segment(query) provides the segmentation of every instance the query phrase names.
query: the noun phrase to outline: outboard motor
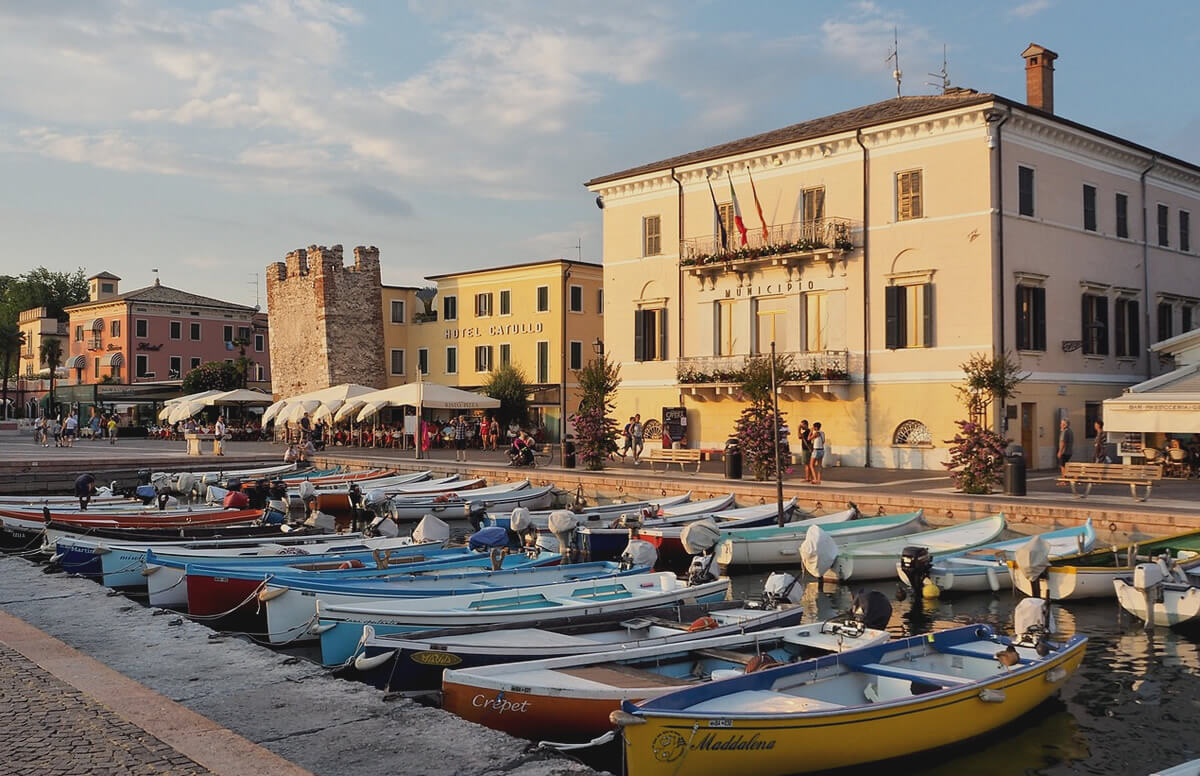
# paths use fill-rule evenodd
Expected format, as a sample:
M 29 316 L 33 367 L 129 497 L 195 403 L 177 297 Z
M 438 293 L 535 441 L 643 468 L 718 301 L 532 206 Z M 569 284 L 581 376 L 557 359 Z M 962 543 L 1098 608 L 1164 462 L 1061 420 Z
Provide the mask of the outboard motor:
M 869 591 L 861 588 L 854 596 L 851 611 L 854 617 L 867 628 L 881 630 L 886 628 L 892 615 L 892 607 L 886 595 L 879 591 Z
M 927 547 L 919 546 L 908 546 L 903 548 L 900 560 L 900 568 L 902 575 L 916 594 L 921 594 L 924 584 L 931 574 L 933 563 L 933 558 Z
M 169 492 L 160 492 L 157 496 L 157 509 L 161 511 L 166 509 L 167 506 L 171 499 Z
M 239 510 L 248 508 L 250 502 L 248 496 L 240 490 L 229 490 L 225 495 L 222 503 L 223 509 L 230 509 Z
M 249 507 L 256 509 L 264 509 L 267 503 L 269 486 L 266 480 L 260 480 L 243 488 L 243 492 L 246 493 L 249 500 Z
M 619 559 L 622 570 L 627 570 L 640 567 L 652 569 L 657 561 L 657 552 L 654 546 L 648 542 L 634 539 L 629 542 Z
M 714 581 L 718 578 L 719 569 L 714 555 L 710 554 L 693 556 L 687 572 L 687 579 L 689 586 L 695 586 Z
M 414 542 L 421 543 L 433 541 L 444 543 L 450 538 L 451 532 L 450 525 L 433 515 L 425 515 L 412 532 L 412 538 Z
M 137 469 L 136 478 L 137 476 L 137 485 L 141 486 L 150 485 L 152 471 L 148 468 Z
M 716 580 L 718 578 L 719 570 L 713 550 L 720 538 L 720 531 L 713 520 L 707 518 L 688 524 L 681 530 L 680 537 L 681 544 L 687 553 L 694 556 L 689 567 L 687 575 L 689 585 L 695 585 Z
M 796 578 L 785 572 L 772 572 L 764 583 L 763 596 L 764 604 L 770 608 L 777 608 L 781 606 L 798 604 L 802 601 L 803 589 Z
M 1023 575 L 1031 584 L 1031 590 L 1034 597 L 1042 597 L 1042 590 L 1043 576 L 1049 567 L 1049 545 L 1039 536 L 1035 536 L 1016 550 L 1014 561 L 1015 568 L 1013 573 Z
M 298 493 L 302 502 L 308 502 L 310 498 L 315 497 L 316 489 L 314 485 L 308 480 L 303 480 L 298 487 Z
M 1157 561 L 1153 563 L 1142 563 L 1135 566 L 1133 576 L 1133 588 L 1143 595 L 1145 614 L 1145 626 L 1147 630 L 1152 629 L 1154 620 L 1154 605 L 1164 601 L 1163 589 L 1167 575 Z
M 554 510 L 548 517 L 548 529 L 559 542 L 559 552 L 562 556 L 562 562 L 567 563 L 573 562 L 575 558 L 575 549 L 573 540 L 577 525 L 577 519 L 574 513 L 567 510 Z
M 287 520 L 287 516 L 284 512 L 271 508 L 263 508 L 263 515 L 260 520 L 263 525 L 278 525 L 283 526 Z

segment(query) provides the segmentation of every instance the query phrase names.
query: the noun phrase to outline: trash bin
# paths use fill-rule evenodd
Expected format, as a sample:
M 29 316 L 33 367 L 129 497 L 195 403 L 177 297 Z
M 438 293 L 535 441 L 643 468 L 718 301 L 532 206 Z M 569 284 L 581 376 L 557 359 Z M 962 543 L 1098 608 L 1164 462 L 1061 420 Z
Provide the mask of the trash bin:
M 1019 445 L 1014 444 L 1009 447 L 1006 453 L 1004 464 L 1004 473 L 1003 478 L 1005 495 L 1026 496 L 1026 463 L 1023 448 Z
M 564 468 L 571 469 L 576 468 L 576 450 L 574 441 L 568 438 L 563 444 L 563 462 Z
M 729 438 L 725 444 L 724 453 L 725 475 L 727 479 L 742 479 L 742 456 L 739 443 L 736 438 Z

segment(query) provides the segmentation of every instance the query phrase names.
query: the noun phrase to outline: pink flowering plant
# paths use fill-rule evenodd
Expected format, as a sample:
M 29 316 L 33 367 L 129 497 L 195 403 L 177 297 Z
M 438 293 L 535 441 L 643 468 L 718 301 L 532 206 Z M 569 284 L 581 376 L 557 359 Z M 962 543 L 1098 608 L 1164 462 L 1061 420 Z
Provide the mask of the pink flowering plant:
M 616 452 L 618 428 L 616 421 L 608 415 L 615 409 L 613 397 L 621 382 L 619 366 L 610 361 L 606 355 L 591 361 L 576 373 L 581 390 L 581 398 L 578 410 L 571 418 L 575 427 L 575 438 L 577 453 L 588 470 L 603 470 L 608 457 Z
M 783 413 L 776 416 L 769 405 L 753 404 L 743 410 L 736 426 L 736 432 L 745 462 L 757 480 L 767 480 L 775 477 L 775 443 L 774 436 L 778 431 Z
M 1005 451 L 1010 441 L 1000 434 L 969 420 L 955 421 L 960 431 L 950 440 L 945 440 L 949 446 L 950 460 L 944 464 L 949 470 L 950 475 L 958 490 L 971 494 L 986 494 L 1001 481 Z

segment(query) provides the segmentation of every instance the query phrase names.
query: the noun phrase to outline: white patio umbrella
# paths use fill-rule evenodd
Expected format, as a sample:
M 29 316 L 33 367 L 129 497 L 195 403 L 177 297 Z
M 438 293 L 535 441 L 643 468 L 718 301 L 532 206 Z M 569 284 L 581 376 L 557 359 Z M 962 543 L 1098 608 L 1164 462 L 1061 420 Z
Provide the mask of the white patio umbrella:
M 260 391 L 248 389 L 236 389 L 229 391 L 216 393 L 199 399 L 209 406 L 243 406 L 252 405 L 259 406 L 273 404 L 272 397 Z
M 167 417 L 168 422 L 172 423 L 181 422 L 196 414 L 207 407 L 203 400 L 190 400 L 177 403 L 171 406 L 171 410 Z
M 331 413 L 336 412 L 347 399 L 373 392 L 374 388 L 352 383 L 346 383 L 289 397 L 270 405 L 264 413 L 263 422 L 268 422 L 273 419 L 278 423 L 297 421 L 302 417 L 304 412 L 315 412 L 321 405 L 327 405 Z M 302 404 L 305 409 L 297 410 L 293 408 L 298 404 Z
M 386 406 L 415 406 L 419 418 L 423 407 L 469 410 L 500 407 L 500 401 L 484 395 L 439 384 L 422 381 L 418 381 L 378 391 L 358 397 L 365 403 L 357 416 L 357 420 L 362 421 L 376 414 Z M 416 444 L 417 457 L 420 457 L 420 444 Z

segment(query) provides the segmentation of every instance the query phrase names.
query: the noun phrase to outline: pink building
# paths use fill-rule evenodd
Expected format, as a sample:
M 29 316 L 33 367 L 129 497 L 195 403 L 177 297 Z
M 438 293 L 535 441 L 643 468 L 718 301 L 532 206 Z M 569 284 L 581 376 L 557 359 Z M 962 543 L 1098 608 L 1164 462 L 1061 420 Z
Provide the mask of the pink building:
M 103 272 L 89 278 L 89 301 L 66 308 L 69 318 L 63 364 L 66 369 L 65 384 L 86 385 L 99 383 L 133 385 L 179 382 L 190 370 L 210 361 L 234 362 L 243 352 L 251 362 L 248 378 L 249 385 L 270 392 L 270 367 L 267 316 L 255 308 L 227 302 L 160 285 L 157 279 L 153 285 L 120 294 L 118 276 Z

